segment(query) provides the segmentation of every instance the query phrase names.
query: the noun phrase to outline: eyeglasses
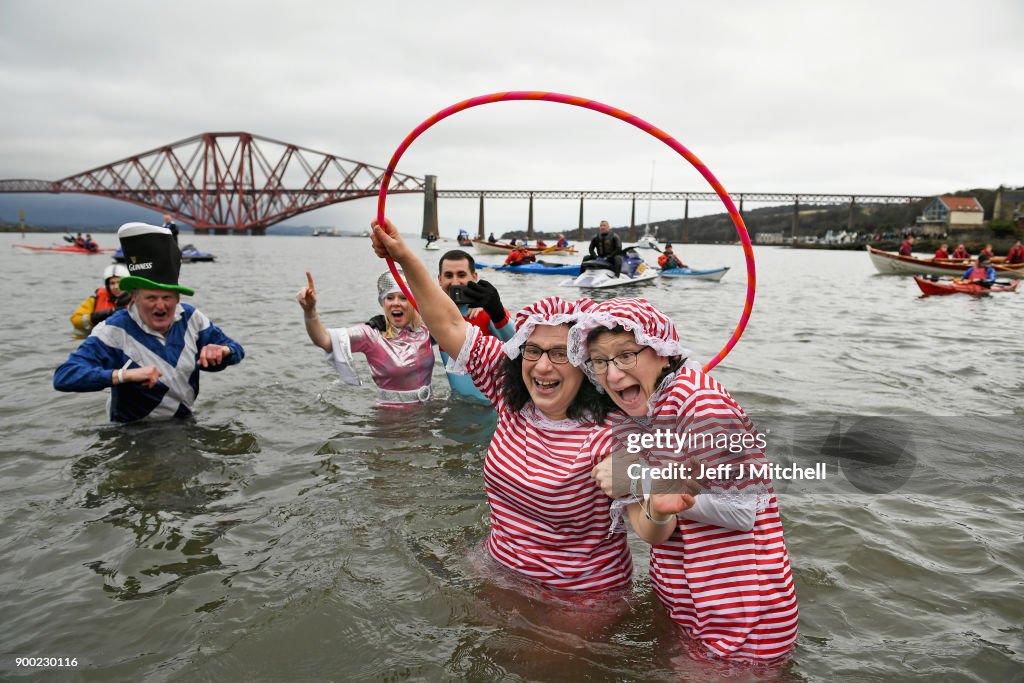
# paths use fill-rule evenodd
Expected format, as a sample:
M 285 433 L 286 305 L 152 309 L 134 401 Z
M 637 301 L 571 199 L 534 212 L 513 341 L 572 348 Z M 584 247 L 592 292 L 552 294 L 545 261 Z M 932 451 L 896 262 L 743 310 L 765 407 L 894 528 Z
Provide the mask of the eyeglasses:
M 608 369 L 609 363 L 613 363 L 618 369 L 623 370 L 634 367 L 637 363 L 639 355 L 649 347 L 645 347 L 637 351 L 629 351 L 621 353 L 609 359 L 591 358 L 585 362 L 591 367 L 596 374 L 605 374 Z
M 549 361 L 554 364 L 564 364 L 569 361 L 567 349 L 564 347 L 555 347 L 548 349 L 544 349 L 538 346 L 531 344 L 525 344 L 519 348 L 524 359 L 530 361 L 539 361 L 544 354 L 547 354 Z

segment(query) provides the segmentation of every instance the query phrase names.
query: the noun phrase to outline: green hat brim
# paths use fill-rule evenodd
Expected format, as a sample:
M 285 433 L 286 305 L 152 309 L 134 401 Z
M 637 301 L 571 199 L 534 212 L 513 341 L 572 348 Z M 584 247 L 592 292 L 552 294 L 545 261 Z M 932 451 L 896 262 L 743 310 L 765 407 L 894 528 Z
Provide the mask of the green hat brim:
M 122 291 L 130 291 L 142 289 L 151 289 L 177 291 L 182 294 L 190 296 L 194 295 L 194 290 L 180 285 L 172 285 L 157 283 L 142 277 L 134 276 L 128 276 L 120 279 L 118 287 Z

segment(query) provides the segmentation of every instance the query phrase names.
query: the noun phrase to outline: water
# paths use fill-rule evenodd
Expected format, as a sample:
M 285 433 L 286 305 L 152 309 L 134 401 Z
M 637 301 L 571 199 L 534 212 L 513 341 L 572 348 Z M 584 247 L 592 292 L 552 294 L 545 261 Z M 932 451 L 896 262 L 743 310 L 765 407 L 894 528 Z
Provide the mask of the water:
M 377 313 L 374 282 L 382 267 L 362 239 L 195 237 L 197 247 L 218 254 L 217 264 L 185 264 L 181 280 L 198 291 L 192 301 L 247 350 L 243 364 L 204 378 L 195 423 L 111 426 L 104 422 L 104 394 L 59 394 L 51 389 L 52 371 L 78 343 L 66 318 L 98 282 L 106 257 L 21 254 L 19 235 L 0 235 L 0 259 L 7 284 L 0 400 L 3 439 L 0 460 L 0 608 L 0 679 L 204 681 L 241 680 L 714 680 L 1020 680 L 1024 658 L 1024 509 L 1019 468 L 985 438 L 998 429 L 1018 451 L 1024 412 L 1024 374 L 1019 365 L 1022 295 L 920 298 L 910 279 L 876 276 L 865 253 L 758 249 L 759 296 L 747 333 L 715 374 L 751 414 L 1005 416 L 1001 421 L 971 420 L 949 442 L 979 444 L 975 484 L 887 495 L 782 495 L 780 500 L 801 608 L 801 638 L 788 664 L 766 672 L 692 660 L 649 590 L 644 545 L 632 542 L 637 570 L 635 586 L 612 623 L 590 623 L 564 606 L 524 597 L 478 559 L 488 527 L 481 458 L 495 421 L 488 411 L 439 399 L 408 413 L 377 409 L 365 365 L 363 387 L 342 386 L 306 337 L 294 295 L 312 270 L 320 291 L 322 319 L 334 326 L 354 324 Z M 732 265 L 723 283 L 665 281 L 639 290 L 672 315 L 689 347 L 706 360 L 723 345 L 739 318 L 745 288 L 742 253 L 736 246 L 691 246 L 681 252 L 691 266 Z M 512 310 L 553 291 L 574 296 L 555 279 L 488 273 Z M 79 667 L 57 673 L 14 667 L 13 656 L 78 657 Z M 446 382 L 437 367 L 434 388 L 446 396 Z M 25 243 L 46 244 L 46 236 L 29 234 Z

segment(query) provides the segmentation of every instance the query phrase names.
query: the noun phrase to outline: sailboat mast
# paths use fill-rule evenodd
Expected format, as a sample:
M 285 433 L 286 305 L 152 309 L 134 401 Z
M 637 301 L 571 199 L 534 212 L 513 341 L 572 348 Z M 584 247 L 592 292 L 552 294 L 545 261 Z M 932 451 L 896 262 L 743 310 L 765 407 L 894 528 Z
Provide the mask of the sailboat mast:
M 650 177 L 650 183 L 647 212 L 647 218 L 645 226 L 645 235 L 648 235 L 650 231 L 651 204 L 652 200 L 654 178 L 655 164 L 655 160 L 652 160 L 652 165 Z

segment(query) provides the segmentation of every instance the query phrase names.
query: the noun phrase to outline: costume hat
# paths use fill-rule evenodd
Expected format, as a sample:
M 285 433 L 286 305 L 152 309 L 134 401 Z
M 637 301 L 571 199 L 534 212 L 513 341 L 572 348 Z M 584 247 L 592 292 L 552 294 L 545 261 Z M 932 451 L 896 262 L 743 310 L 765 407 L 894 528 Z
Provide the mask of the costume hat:
M 130 276 L 121 279 L 119 286 L 122 291 L 130 291 L 140 289 L 150 289 L 171 290 L 187 295 L 193 295 L 193 290 L 178 284 L 181 259 L 180 251 L 169 229 L 136 222 L 123 224 L 117 232 Z

